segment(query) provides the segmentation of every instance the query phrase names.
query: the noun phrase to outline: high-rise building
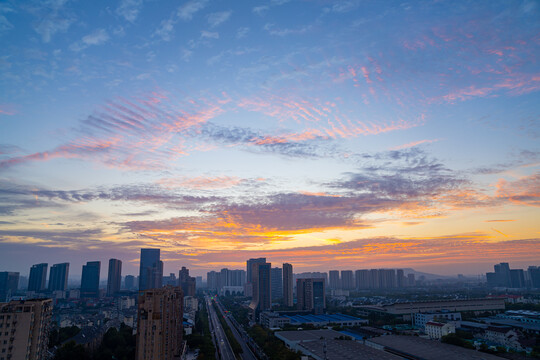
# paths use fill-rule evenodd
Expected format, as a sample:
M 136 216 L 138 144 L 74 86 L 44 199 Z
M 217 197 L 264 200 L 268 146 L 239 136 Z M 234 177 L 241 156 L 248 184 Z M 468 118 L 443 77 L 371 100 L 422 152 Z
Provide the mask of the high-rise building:
M 185 268 L 187 267 L 182 267 L 180 271 L 179 269 L 178 283 L 180 284 L 184 282 L 186 282 L 190 275 L 189 274 L 189 269 Z
M 160 258 L 160 249 L 154 249 L 143 248 L 141 251 L 140 264 L 139 287 L 140 291 L 144 290 L 162 288 L 163 268 L 163 264 Z
M 252 265 L 255 263 L 266 263 L 266 258 L 253 258 L 246 261 L 246 274 L 245 295 L 248 296 L 253 296 L 253 291 L 254 293 L 253 287 L 254 287 L 252 283 Z
M 24 300 L 12 301 L 8 303 L 0 303 L 0 323 L 2 326 L 0 333 L 0 359 L 12 359 L 39 360 L 48 358 L 48 351 L 49 330 L 52 311 L 52 299 L 33 299 L 31 300 Z
M 396 277 L 395 270 L 393 269 L 379 269 L 378 271 L 379 277 L 378 275 L 379 283 L 379 288 L 386 289 L 395 288 L 396 286 Z
M 409 273 L 407 276 L 407 278 L 408 286 L 413 287 L 416 285 L 415 274 L 413 273 Z
M 117 295 L 121 288 L 121 279 L 122 265 L 122 261 L 117 259 L 110 259 L 109 262 L 108 274 L 107 291 L 107 296 L 111 297 Z
M 127 290 L 131 290 L 136 288 L 137 287 L 135 283 L 135 276 L 131 275 L 126 275 L 125 278 L 124 283 L 125 281 L 125 287 Z
M 0 303 L 5 301 L 16 293 L 18 289 L 19 279 L 19 272 L 0 272 Z
M 251 277 L 253 289 L 252 300 L 250 307 L 254 312 L 256 317 L 258 312 L 272 309 L 271 308 L 271 263 L 266 263 L 252 262 Z
M 180 287 L 182 288 L 185 297 L 186 296 L 195 296 L 196 292 L 196 280 L 193 276 L 192 278 L 189 274 L 189 271 L 190 270 L 183 266 L 179 272 L 179 279 L 178 279 Z
M 510 283 L 512 288 L 524 288 L 525 286 L 525 282 L 524 271 L 521 269 L 511 269 L 510 272 Z
M 54 264 L 50 269 L 49 282 L 48 287 L 48 291 L 51 292 L 60 290 L 61 291 L 65 291 L 67 288 L 67 283 L 69 271 L 69 263 L 62 263 L 58 264 Z
M 355 273 L 355 277 L 356 289 L 366 289 L 370 288 L 370 274 L 369 270 L 365 269 L 361 270 L 356 270 Z
M 330 289 L 334 290 L 342 288 L 340 286 L 339 270 L 330 270 L 329 273 L 329 285 Z
M 376 269 L 370 269 L 369 286 L 370 289 L 377 289 L 380 287 L 379 284 L 379 271 Z
M 99 298 L 99 284 L 101 261 L 91 261 L 82 267 L 81 289 L 80 294 L 81 298 Z
M 288 263 L 283 263 L 283 293 L 284 305 L 289 307 L 293 307 L 293 269 L 292 265 Z
M 230 270 L 230 286 L 244 286 L 244 285 L 246 281 L 246 274 L 245 270 Z
M 341 273 L 341 289 L 345 290 L 349 290 L 354 289 L 354 285 L 353 274 L 352 270 L 342 270 Z
M 529 276 L 530 286 L 533 288 L 540 288 L 540 268 L 536 266 L 529 266 L 527 271 Z
M 297 279 L 297 308 L 300 310 L 307 310 L 312 311 L 316 314 L 321 314 L 324 312 L 325 304 L 325 283 L 324 279 Z
M 183 314 L 183 294 L 180 287 L 165 286 L 166 287 L 147 290 L 141 293 L 138 300 L 138 315 L 136 341 L 136 360 L 175 360 L 180 359 L 182 350 Z
M 271 298 L 274 299 L 279 299 L 283 297 L 283 273 L 282 268 L 276 267 L 271 269 Z
M 28 285 L 28 291 L 41 292 L 46 290 L 46 280 L 48 265 L 47 263 L 38 264 L 31 266 L 30 273 Z

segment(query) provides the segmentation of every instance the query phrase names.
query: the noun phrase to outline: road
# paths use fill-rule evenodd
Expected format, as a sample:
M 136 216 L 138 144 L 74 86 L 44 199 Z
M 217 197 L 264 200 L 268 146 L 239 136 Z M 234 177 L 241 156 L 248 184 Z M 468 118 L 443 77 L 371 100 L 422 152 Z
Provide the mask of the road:
M 231 329 L 236 339 L 241 346 L 243 351 L 241 355 L 242 360 L 257 360 L 257 357 L 253 353 L 247 344 L 246 341 L 238 331 L 232 322 L 228 315 L 224 318 Z M 217 299 L 217 304 L 220 311 L 223 316 L 224 313 L 224 308 L 221 303 Z
M 219 351 L 220 359 L 225 360 L 237 360 L 227 338 L 224 330 L 219 320 L 218 315 L 215 310 L 212 304 L 212 300 L 207 296 L 205 296 L 208 312 L 210 320 L 210 324 L 213 337 L 216 347 Z

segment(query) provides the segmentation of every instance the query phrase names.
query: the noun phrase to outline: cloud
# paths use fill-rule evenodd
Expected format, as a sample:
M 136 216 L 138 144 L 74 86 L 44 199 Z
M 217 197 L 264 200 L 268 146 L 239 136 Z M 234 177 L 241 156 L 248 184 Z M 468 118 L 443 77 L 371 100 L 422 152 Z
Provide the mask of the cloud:
M 207 16 L 208 23 L 212 29 L 213 28 L 214 28 L 225 22 L 229 19 L 232 14 L 232 11 L 222 11 L 224 12 L 220 12 L 212 13 Z
M 222 176 L 212 177 L 202 177 L 186 178 L 163 178 L 157 181 L 157 183 L 167 188 L 175 188 L 198 189 L 223 189 L 233 187 L 241 183 L 241 179 L 237 177 Z
M 126 20 L 132 23 L 137 19 L 143 5 L 143 0 L 121 0 L 120 4 L 116 11 L 117 14 L 121 16 Z
M 163 20 L 160 24 L 160 25 L 155 31 L 153 35 L 161 37 L 164 41 L 169 41 L 172 39 L 172 35 L 176 21 L 175 22 L 174 18 L 170 18 L 166 20 Z
M 85 36 L 79 41 L 70 45 L 70 49 L 74 51 L 81 51 L 91 46 L 99 45 L 103 44 L 108 41 L 110 37 L 105 29 L 97 29 L 93 32 Z
M 237 39 L 241 39 L 245 37 L 246 37 L 250 30 L 248 27 L 242 27 L 237 29 L 236 36 Z
M 55 1 L 42 1 L 27 7 L 28 11 L 35 16 L 39 20 L 33 23 L 34 30 L 42 37 L 42 41 L 46 43 L 50 42 L 53 36 L 57 33 L 62 32 L 66 32 L 69 28 L 76 20 L 76 19 L 65 6 L 66 2 L 65 0 L 59 0 Z
M 8 20 L 4 14 L 14 12 L 16 11 L 10 6 L 12 5 L 5 3 L 1 4 L 0 5 L 0 33 L 6 32 L 10 30 L 14 27 Z
M 202 32 L 201 30 L 201 38 L 208 39 L 219 39 L 219 33 L 217 32 L 211 32 L 203 30 Z
M 533 206 L 540 206 L 540 172 L 528 176 L 524 176 L 517 180 L 513 181 L 509 181 L 502 179 L 499 180 L 496 185 L 496 196 L 499 198 L 507 199 L 512 202 L 519 204 Z
M 187 21 L 191 20 L 196 13 L 205 8 L 209 1 L 205 0 L 191 0 L 193 1 L 189 1 L 183 5 L 178 8 L 178 17 L 183 20 Z
M 418 145 L 427 143 L 431 143 L 439 141 L 439 139 L 433 139 L 429 140 L 427 139 L 423 139 L 425 140 L 421 140 L 412 142 L 394 147 L 389 150 L 399 150 L 414 147 Z
M 311 31 L 312 27 L 312 25 L 307 25 L 298 27 L 294 29 L 287 29 L 289 28 L 282 29 L 276 28 L 275 24 L 268 23 L 264 25 L 264 30 L 265 30 L 271 35 L 278 36 L 282 37 L 290 35 L 301 35 Z
M 270 8 L 270 7 L 265 5 L 261 5 L 261 6 L 254 7 L 252 10 L 252 12 L 260 16 L 264 15 Z

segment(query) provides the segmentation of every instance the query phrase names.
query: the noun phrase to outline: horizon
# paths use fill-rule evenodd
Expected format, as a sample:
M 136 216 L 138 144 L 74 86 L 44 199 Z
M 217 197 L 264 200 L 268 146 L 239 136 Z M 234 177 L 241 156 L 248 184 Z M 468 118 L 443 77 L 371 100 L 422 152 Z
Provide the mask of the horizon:
M 25 275 L 33 264 L 70 262 L 70 271 L 80 270 L 85 261 L 100 260 L 106 269 L 109 257 L 123 260 L 123 273 L 138 273 L 140 247 L 160 248 L 165 275 L 186 266 L 197 277 L 213 269 L 245 267 L 246 259 L 264 257 L 279 263 L 290 262 L 298 273 L 320 269 L 409 268 L 438 275 L 487 273 L 497 262 L 509 262 L 514 269 L 540 264 L 540 38 L 540 4 L 534 1 L 444 2 L 433 1 L 418 3 L 343 1 L 212 2 L 207 0 L 153 3 L 127 0 L 81 2 L 57 0 L 0 3 L 0 37 L 5 45 L 0 61 L 0 271 L 16 271 Z

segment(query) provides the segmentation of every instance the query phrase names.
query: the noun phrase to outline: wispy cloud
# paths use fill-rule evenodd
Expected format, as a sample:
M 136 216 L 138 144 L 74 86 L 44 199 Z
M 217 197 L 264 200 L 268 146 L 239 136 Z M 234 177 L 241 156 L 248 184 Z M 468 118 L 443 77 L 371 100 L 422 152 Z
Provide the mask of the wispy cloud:
M 427 139 L 423 139 L 425 140 L 421 140 L 415 141 L 405 144 L 393 147 L 389 150 L 399 150 L 414 147 L 418 145 L 427 143 L 431 143 L 439 141 L 439 139 L 433 139 L 429 140 Z
M 91 46 L 99 45 L 103 44 L 108 41 L 110 37 L 105 29 L 98 29 L 93 32 L 85 36 L 79 41 L 70 45 L 70 49 L 74 51 L 81 51 Z
M 196 13 L 203 9 L 207 6 L 208 2 L 207 0 L 191 0 L 186 3 L 178 8 L 178 14 L 179 18 L 185 21 L 187 21 L 191 20 Z
M 270 23 L 266 23 L 268 24 L 265 24 L 264 29 L 265 30 L 271 35 L 278 36 L 282 37 L 290 35 L 301 35 L 311 31 L 312 27 L 312 25 L 306 25 L 298 27 L 293 29 L 287 28 L 277 28 L 275 24 Z
M 225 11 L 221 12 L 218 12 L 209 14 L 207 17 L 208 23 L 212 29 L 213 28 L 216 27 L 227 21 L 231 16 L 232 15 L 232 11 Z
M 61 33 L 66 32 L 69 28 L 76 20 L 75 16 L 66 7 L 66 0 L 57 0 L 59 1 L 40 2 L 36 5 L 32 5 L 28 7 L 29 12 L 33 14 L 38 20 L 33 25 L 35 31 L 42 37 L 42 41 L 46 43 L 50 42 L 53 36 L 57 33 Z
M 143 5 L 143 0 L 121 0 L 120 4 L 116 10 L 116 13 L 121 16 L 126 20 L 132 23 L 135 22 L 138 17 Z

